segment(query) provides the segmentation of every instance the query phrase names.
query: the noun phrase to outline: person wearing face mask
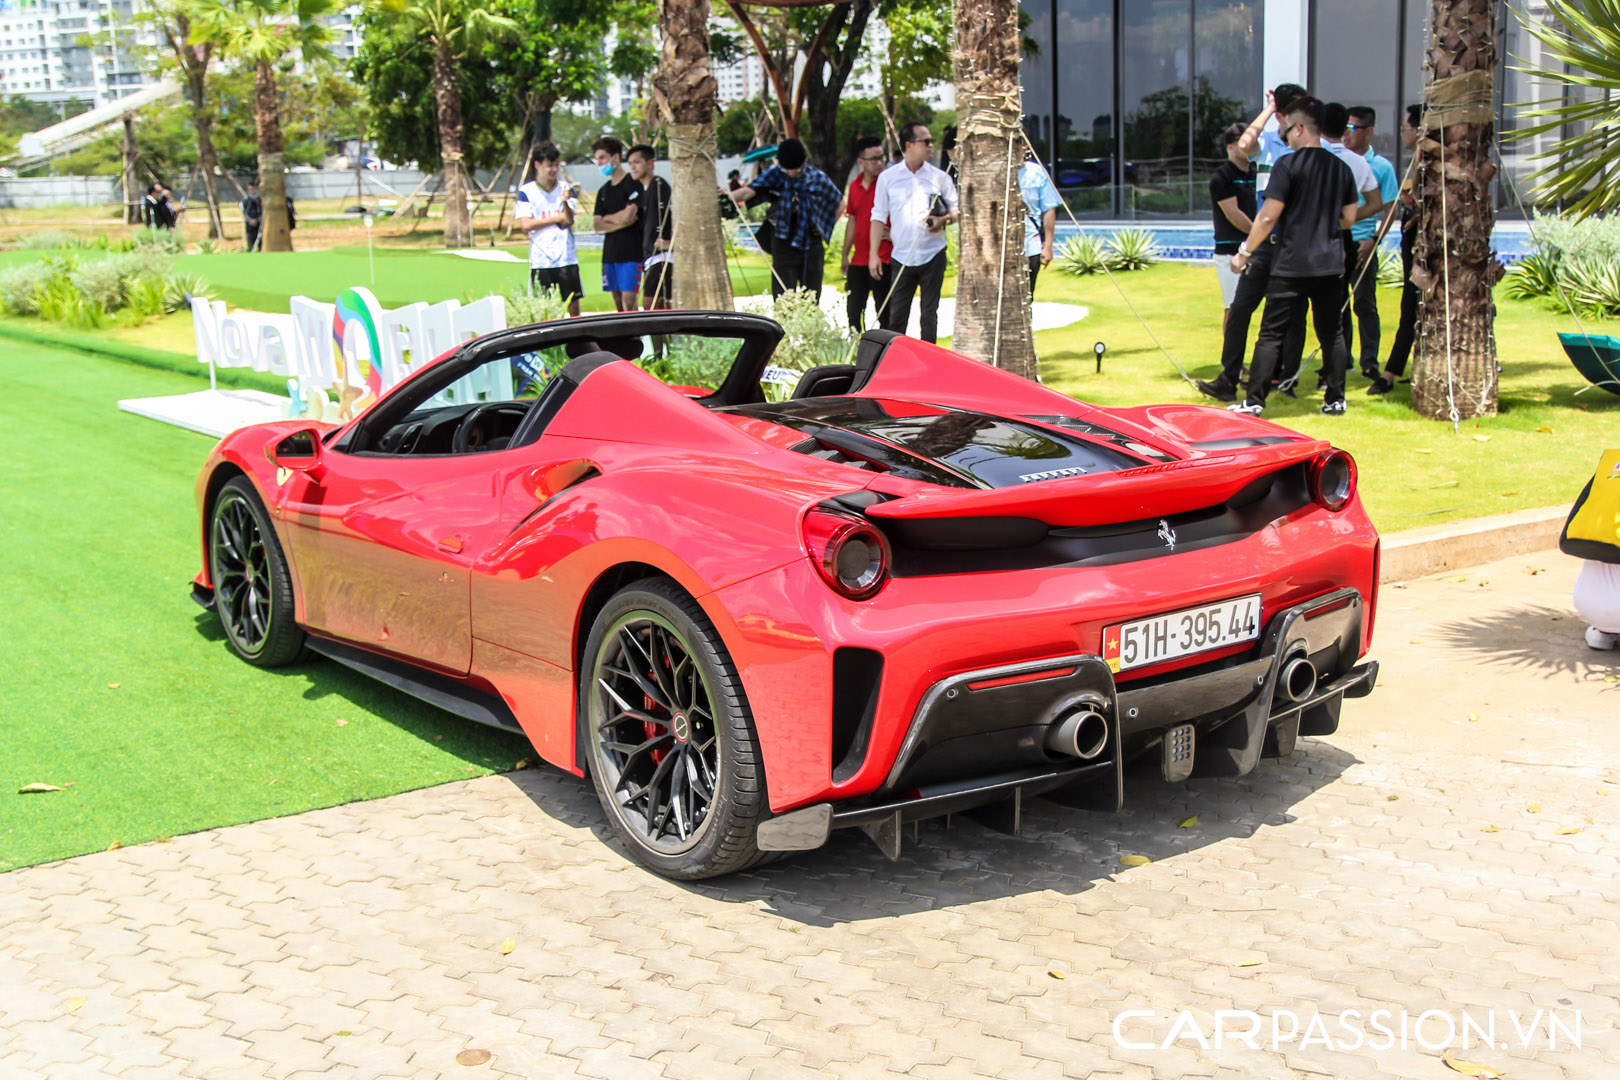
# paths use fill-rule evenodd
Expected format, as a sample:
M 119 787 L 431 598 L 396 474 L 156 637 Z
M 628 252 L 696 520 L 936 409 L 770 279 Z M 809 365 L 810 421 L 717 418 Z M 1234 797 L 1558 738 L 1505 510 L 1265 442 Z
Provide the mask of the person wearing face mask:
M 602 290 L 611 294 L 617 311 L 636 310 L 642 267 L 642 231 L 638 225 L 644 189 L 623 166 L 624 146 L 616 137 L 604 136 L 592 145 L 593 160 L 608 181 L 597 191 L 593 217 L 593 231 L 604 234 Z

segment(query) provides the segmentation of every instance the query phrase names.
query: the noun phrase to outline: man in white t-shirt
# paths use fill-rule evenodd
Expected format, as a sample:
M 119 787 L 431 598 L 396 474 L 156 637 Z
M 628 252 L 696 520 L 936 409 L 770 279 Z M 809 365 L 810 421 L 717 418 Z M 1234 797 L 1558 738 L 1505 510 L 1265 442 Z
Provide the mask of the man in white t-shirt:
M 883 328 L 902 333 L 907 330 L 913 295 L 921 291 L 920 337 L 929 342 L 937 341 L 937 310 L 948 259 L 946 226 L 959 218 L 957 189 L 948 174 L 931 164 L 934 140 L 925 124 L 911 123 L 902 129 L 903 159 L 880 174 L 874 194 L 869 241 L 869 273 L 889 293 Z M 885 236 L 892 241 L 893 283 L 883 283 L 884 265 L 877 256 Z
M 560 181 L 561 155 L 557 147 L 548 140 L 535 147 L 531 159 L 534 179 L 520 188 L 515 211 L 516 227 L 529 235 L 530 290 L 556 292 L 568 303 L 569 315 L 577 317 L 580 313 L 581 282 L 572 227 L 578 207 L 575 186 Z

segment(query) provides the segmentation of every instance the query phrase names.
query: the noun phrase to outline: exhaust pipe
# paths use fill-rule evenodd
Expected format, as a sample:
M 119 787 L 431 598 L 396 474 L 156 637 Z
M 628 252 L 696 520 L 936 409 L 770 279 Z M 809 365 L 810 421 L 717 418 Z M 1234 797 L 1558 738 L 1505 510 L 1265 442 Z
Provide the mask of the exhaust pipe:
M 1282 670 L 1280 682 L 1284 694 L 1291 702 L 1302 702 L 1308 700 L 1316 689 L 1317 677 L 1314 667 L 1307 658 L 1300 656 L 1288 662 Z
M 1053 752 L 1089 761 L 1101 755 L 1107 747 L 1109 736 L 1108 720 L 1098 711 L 1089 705 L 1083 705 L 1068 713 L 1050 727 L 1046 740 L 1047 749 Z

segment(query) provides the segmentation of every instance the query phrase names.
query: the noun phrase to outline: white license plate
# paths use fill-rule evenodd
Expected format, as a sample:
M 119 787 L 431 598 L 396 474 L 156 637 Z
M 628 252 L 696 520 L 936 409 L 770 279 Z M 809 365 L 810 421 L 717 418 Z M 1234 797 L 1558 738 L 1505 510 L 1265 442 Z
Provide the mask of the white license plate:
M 1118 672 L 1258 639 L 1260 632 L 1261 597 L 1258 593 L 1107 627 L 1103 635 L 1103 658 L 1112 671 Z

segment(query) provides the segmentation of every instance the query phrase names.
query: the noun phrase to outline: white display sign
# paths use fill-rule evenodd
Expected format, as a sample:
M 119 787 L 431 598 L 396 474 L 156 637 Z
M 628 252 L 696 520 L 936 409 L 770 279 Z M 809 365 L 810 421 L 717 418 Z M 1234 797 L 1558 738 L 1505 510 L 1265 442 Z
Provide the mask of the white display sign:
M 248 367 L 289 379 L 289 415 L 319 420 L 348 420 L 421 365 L 468 340 L 506 327 L 505 298 L 496 295 L 465 305 L 452 299 L 435 304 L 421 302 L 390 310 L 383 309 L 369 290 L 357 287 L 346 290 L 331 304 L 296 295 L 290 299 L 290 314 L 228 311 L 222 302 L 191 298 L 198 362 L 209 364 L 211 385 L 215 367 Z

